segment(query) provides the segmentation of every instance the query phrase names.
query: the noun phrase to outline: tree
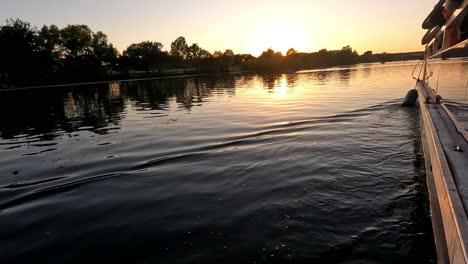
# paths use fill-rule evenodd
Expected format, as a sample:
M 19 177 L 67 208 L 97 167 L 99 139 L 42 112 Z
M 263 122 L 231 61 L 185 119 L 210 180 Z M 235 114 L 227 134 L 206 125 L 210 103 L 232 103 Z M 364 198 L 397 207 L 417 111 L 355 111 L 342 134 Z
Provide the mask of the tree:
M 63 82 L 104 79 L 106 67 L 117 60 L 118 52 L 108 40 L 106 35 L 99 31 L 95 33 L 86 25 L 70 25 L 61 29 L 54 25 L 44 26 L 39 30 L 32 27 L 29 23 L 19 20 L 8 19 L 6 23 L 0 27 L 0 82 L 9 82 L 18 85 L 30 85 Z
M 212 54 L 208 51 L 204 49 L 202 49 L 199 51 L 198 58 L 204 60 L 212 58 Z
M 66 79 L 66 81 L 100 80 L 105 78 L 109 65 L 115 63 L 118 53 L 111 43 L 109 43 L 107 37 L 103 32 L 99 31 L 95 33 L 87 25 L 68 25 L 68 26 L 60 30 L 60 55 L 63 66 L 63 75 Z
M 41 63 L 41 67 L 43 74 L 46 79 L 51 79 L 55 73 L 60 72 L 63 68 L 62 62 L 63 54 L 62 42 L 60 34 L 60 30 L 57 26 L 53 25 L 48 26 L 44 25 L 38 33 L 38 37 L 39 55 Z
M 344 65 L 345 64 L 349 65 L 350 64 L 356 63 L 359 57 L 358 53 L 354 50 L 353 50 L 351 46 L 347 45 L 348 46 L 343 47 L 339 53 L 337 58 L 338 64 Z
M 268 48 L 270 49 L 266 49 L 268 50 L 263 52 L 262 53 L 259 58 L 264 58 L 273 57 L 275 55 L 275 51 L 271 48 Z
M 372 62 L 373 60 L 373 52 L 371 51 L 366 51 L 362 56 L 361 54 L 360 61 L 363 62 Z
M 184 37 L 178 37 L 171 45 L 171 49 L 170 54 L 175 57 L 182 60 L 186 60 L 188 58 L 189 52 L 189 48 L 186 41 Z
M 74 57 L 83 55 L 87 55 L 92 53 L 91 46 L 92 48 L 93 33 L 89 27 L 85 25 L 68 25 L 68 26 L 60 30 L 60 34 L 63 47 L 65 55 Z
M 293 48 L 291 48 L 286 52 L 286 56 L 291 56 L 299 53 Z
M 0 82 L 4 83 L 11 82 L 19 82 L 23 83 L 29 77 L 26 75 L 40 75 L 37 70 L 40 65 L 37 54 L 38 48 L 38 37 L 37 30 L 28 23 L 17 19 L 8 19 L 5 25 L 1 26 L 0 31 Z
M 277 71 L 281 69 L 283 61 L 284 61 L 284 57 L 281 52 L 276 52 L 271 48 L 269 48 L 269 49 L 265 51 L 259 56 L 258 61 L 258 67 L 265 70 L 272 71 Z
M 249 62 L 255 60 L 255 57 L 253 55 L 249 54 L 237 54 L 235 55 L 234 56 L 234 65 L 238 66 L 242 66 L 241 65 Z
M 60 29 L 57 26 L 53 25 L 48 26 L 44 25 L 39 32 L 39 45 L 42 52 L 46 53 L 55 59 L 58 59 L 61 55 L 62 50 L 61 49 L 61 43 L 62 45 Z
M 215 58 L 219 58 L 223 56 L 223 52 L 221 51 L 216 51 L 213 53 L 213 57 Z
M 130 45 L 123 53 L 123 55 L 129 58 L 130 62 L 135 68 L 144 70 L 148 72 L 155 67 L 160 67 L 162 63 L 162 59 L 168 55 L 162 51 L 163 45 L 158 42 L 146 41 Z
M 209 58 L 212 56 L 209 52 L 205 50 L 198 46 L 198 44 L 194 43 L 188 49 L 188 54 L 187 59 L 190 60 L 201 60 Z
M 233 57 L 234 56 L 234 52 L 232 50 L 228 49 L 227 50 L 226 49 L 223 55 L 223 56 L 228 57 Z
M 234 63 L 234 53 L 232 50 L 228 49 L 226 49 L 221 58 L 222 64 L 222 71 L 229 71 L 229 69 Z
M 112 44 L 108 42 L 108 38 L 107 37 L 103 32 L 99 31 L 93 34 L 92 44 L 91 45 L 93 53 L 99 60 L 105 63 L 111 63 L 115 61 L 118 55 L 118 51 L 114 48 Z

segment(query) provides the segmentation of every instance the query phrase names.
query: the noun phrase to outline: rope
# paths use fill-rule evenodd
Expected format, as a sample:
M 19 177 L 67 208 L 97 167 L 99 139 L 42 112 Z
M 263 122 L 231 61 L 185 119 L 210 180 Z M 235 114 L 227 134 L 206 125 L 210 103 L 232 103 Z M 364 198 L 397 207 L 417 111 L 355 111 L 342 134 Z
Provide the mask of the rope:
M 415 78 L 414 74 L 417 68 L 421 63 L 422 62 L 424 62 L 424 60 L 420 60 L 415 66 L 412 73 L 412 76 L 414 80 L 420 80 L 420 78 L 423 68 L 422 64 L 420 70 L 418 77 L 419 78 Z
M 423 60 L 420 60 L 415 66 L 412 73 L 412 78 L 417 81 L 415 84 L 414 90 L 415 89 L 416 91 L 418 83 L 419 80 L 420 82 L 420 78 L 423 70 L 423 66 L 422 64 L 419 72 L 418 77 L 419 78 L 415 78 L 414 74 L 417 68 L 421 62 L 424 62 L 424 58 Z
M 429 78 L 433 76 L 433 72 L 430 64 L 428 63 L 430 62 L 426 62 L 426 63 L 428 67 L 428 68 L 427 72 L 429 73 L 426 78 L 425 81 L 429 79 Z

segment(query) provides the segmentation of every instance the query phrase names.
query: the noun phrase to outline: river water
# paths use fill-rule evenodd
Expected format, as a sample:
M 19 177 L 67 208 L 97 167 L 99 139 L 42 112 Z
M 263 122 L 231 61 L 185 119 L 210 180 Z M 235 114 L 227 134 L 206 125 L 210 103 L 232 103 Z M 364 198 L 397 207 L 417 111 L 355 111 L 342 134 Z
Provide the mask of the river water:
M 100 85 L 3 92 L 0 97 L 0 262 L 5 263 L 272 263 L 419 263 L 436 262 L 425 179 L 424 159 L 420 143 L 419 112 L 417 108 L 401 108 L 400 104 L 407 91 L 415 85 L 410 75 L 416 62 L 380 64 L 363 64 L 348 68 L 336 68 L 281 75 L 248 73 L 127 82 Z M 451 67 L 466 68 L 466 63 L 456 62 Z

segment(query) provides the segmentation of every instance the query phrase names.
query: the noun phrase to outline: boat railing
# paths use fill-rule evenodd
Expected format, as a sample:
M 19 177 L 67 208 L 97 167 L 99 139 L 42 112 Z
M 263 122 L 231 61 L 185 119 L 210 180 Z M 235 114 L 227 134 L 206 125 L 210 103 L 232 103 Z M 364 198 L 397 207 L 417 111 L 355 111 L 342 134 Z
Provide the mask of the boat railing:
M 423 28 L 429 29 L 427 33 L 424 37 L 422 42 L 426 45 L 426 59 L 430 59 L 438 56 L 452 49 L 468 47 L 468 39 L 465 37 L 460 37 L 459 33 L 462 21 L 466 23 L 464 20 L 468 19 L 468 0 L 464 0 L 460 5 L 458 9 L 454 10 L 452 15 L 447 20 L 443 26 L 432 25 L 428 26 L 431 16 L 439 15 L 441 14 L 436 14 L 437 10 L 444 9 L 445 0 L 441 0 L 435 7 L 423 24 Z M 457 31 L 454 33 L 453 30 Z

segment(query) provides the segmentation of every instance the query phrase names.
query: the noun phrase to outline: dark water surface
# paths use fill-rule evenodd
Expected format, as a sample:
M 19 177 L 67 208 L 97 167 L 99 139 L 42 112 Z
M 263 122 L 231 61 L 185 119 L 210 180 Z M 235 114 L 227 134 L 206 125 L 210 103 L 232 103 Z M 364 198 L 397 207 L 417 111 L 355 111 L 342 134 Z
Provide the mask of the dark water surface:
M 349 69 L 334 69 L 285 75 L 239 74 L 133 82 L 89 87 L 61 88 L 0 93 L 0 263 L 305 263 L 424 263 L 436 261 L 426 190 L 424 161 L 421 147 L 418 109 L 401 108 L 398 104 L 414 83 L 410 76 L 415 62 L 362 65 Z

